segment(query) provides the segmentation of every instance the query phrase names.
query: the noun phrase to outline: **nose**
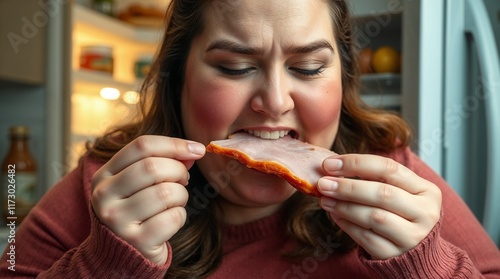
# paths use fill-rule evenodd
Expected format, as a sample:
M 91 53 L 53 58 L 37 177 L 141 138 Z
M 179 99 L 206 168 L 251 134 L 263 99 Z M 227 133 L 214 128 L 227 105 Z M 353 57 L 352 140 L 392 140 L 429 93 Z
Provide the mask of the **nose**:
M 251 101 L 251 109 L 272 118 L 276 118 L 290 111 L 294 108 L 294 101 L 291 94 L 292 93 L 290 83 L 286 76 L 286 73 L 277 70 L 274 74 L 270 74 L 265 77 L 262 82 L 258 82 L 256 85 L 256 91 Z

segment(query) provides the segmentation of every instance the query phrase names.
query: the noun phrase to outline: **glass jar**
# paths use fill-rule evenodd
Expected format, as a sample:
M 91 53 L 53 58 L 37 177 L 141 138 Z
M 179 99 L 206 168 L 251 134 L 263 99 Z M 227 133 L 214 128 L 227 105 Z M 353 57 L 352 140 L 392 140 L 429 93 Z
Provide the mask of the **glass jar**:
M 14 126 L 9 129 L 10 135 L 10 148 L 2 164 L 1 178 L 2 192 L 2 210 L 4 219 L 7 223 L 15 221 L 19 223 L 27 216 L 29 212 L 36 203 L 37 199 L 37 165 L 35 160 L 29 149 L 29 129 L 25 126 Z
M 112 48 L 108 46 L 102 45 L 93 45 L 91 46 L 84 46 L 81 48 L 80 61 L 80 68 L 84 69 L 105 72 L 112 74 L 113 72 L 113 59 Z

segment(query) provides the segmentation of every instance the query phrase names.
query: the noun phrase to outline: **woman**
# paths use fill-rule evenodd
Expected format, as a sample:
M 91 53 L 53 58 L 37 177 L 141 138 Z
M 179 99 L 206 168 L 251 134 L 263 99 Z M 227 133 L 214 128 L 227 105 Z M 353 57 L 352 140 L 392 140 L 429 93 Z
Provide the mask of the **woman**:
M 31 275 L 47 278 L 123 278 L 457 278 L 500 278 L 500 253 L 468 209 L 445 183 L 408 149 L 409 129 L 401 119 L 389 113 L 368 108 L 359 100 L 356 62 L 346 1 L 275 1 L 253 0 L 229 1 L 173 1 L 168 12 L 168 27 L 155 65 L 142 91 L 152 94 L 139 121 L 116 129 L 94 142 L 76 170 L 67 176 L 42 199 L 18 232 L 16 272 L 8 272 L 5 254 L 2 263 L 2 272 L 10 276 Z M 300 194 L 282 179 L 254 171 L 221 156 L 205 153 L 204 145 L 238 132 L 288 134 L 300 140 L 341 153 L 323 161 L 324 175 L 316 185 L 323 196 L 318 199 Z

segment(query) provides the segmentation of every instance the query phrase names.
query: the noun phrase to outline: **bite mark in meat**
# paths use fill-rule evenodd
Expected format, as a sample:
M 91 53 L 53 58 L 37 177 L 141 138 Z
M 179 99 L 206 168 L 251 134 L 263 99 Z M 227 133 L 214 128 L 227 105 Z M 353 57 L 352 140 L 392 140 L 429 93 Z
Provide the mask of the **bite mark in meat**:
M 263 139 L 244 133 L 237 133 L 224 140 L 213 141 L 205 148 L 209 152 L 226 156 L 237 160 L 249 167 L 268 174 L 274 174 L 284 179 L 301 192 L 310 195 L 318 197 L 321 195 L 317 189 L 317 182 L 319 178 L 325 175 L 322 166 L 323 160 L 328 157 L 335 154 L 332 150 L 312 145 L 290 137 L 285 137 L 275 140 Z

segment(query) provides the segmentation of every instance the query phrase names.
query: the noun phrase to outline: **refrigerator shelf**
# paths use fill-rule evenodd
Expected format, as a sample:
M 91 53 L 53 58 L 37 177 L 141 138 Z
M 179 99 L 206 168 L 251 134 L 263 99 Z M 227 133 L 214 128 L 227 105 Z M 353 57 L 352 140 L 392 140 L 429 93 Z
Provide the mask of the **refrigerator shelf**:
M 104 87 L 113 87 L 118 89 L 123 92 L 131 90 L 138 90 L 141 84 L 141 80 L 137 80 L 134 82 L 123 81 L 114 79 L 111 74 L 103 73 L 95 71 L 83 70 L 73 70 L 74 90 L 81 93 L 92 94 L 98 94 L 100 89 Z
M 400 92 L 401 92 L 401 74 L 385 73 L 380 74 L 372 74 L 362 75 L 360 78 L 361 85 L 360 86 L 360 91 L 361 97 L 368 105 L 380 108 L 387 108 L 392 109 L 401 107 L 402 99 Z
M 127 40 L 135 44 L 139 43 L 146 44 L 157 44 L 162 35 L 163 30 L 160 28 L 141 28 L 114 18 L 94 11 L 76 3 L 73 8 L 74 23 L 76 28 L 85 30 L 97 37 L 104 37 L 104 39 L 109 39 L 109 36 L 123 40 Z
M 396 109 L 396 110 L 401 107 L 402 100 L 401 95 L 395 94 L 362 94 L 361 97 L 364 102 L 369 105 L 374 107 L 381 108 L 392 109 Z
M 377 87 L 400 87 L 401 83 L 401 76 L 400 74 L 388 73 L 382 73 L 378 74 L 371 74 L 361 75 L 360 79 L 361 83 L 363 86 L 372 87 L 376 86 Z

